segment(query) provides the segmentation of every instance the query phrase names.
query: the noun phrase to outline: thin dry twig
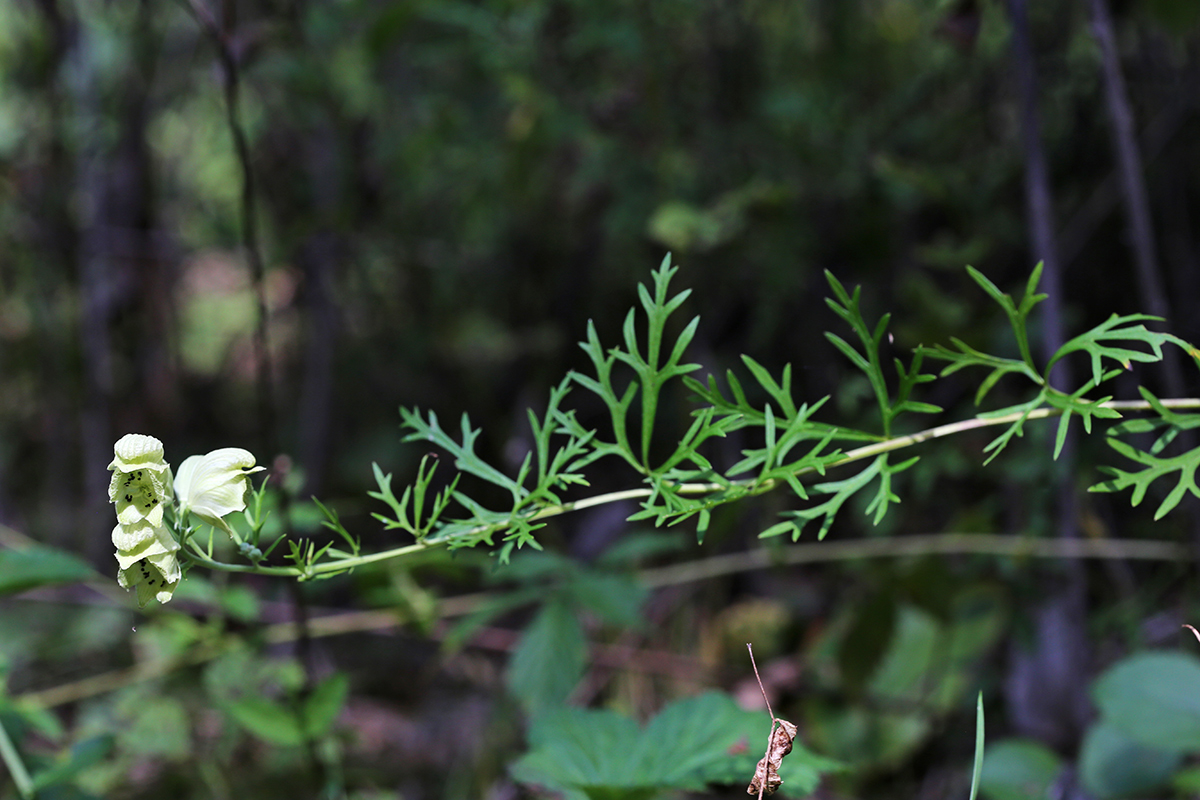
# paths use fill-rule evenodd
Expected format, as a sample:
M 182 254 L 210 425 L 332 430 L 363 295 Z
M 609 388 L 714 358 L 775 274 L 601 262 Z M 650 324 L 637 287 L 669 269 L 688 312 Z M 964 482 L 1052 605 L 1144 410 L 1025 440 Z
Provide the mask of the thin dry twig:
M 746 643 L 754 671 L 772 721 L 766 752 L 756 766 L 755 774 L 747 789 L 747 794 L 756 795 L 761 800 L 763 796 L 773 794 L 783 782 L 778 773 L 783 757 L 791 752 L 798 727 L 792 723 L 775 717 L 760 677 L 754 657 L 751 643 Z

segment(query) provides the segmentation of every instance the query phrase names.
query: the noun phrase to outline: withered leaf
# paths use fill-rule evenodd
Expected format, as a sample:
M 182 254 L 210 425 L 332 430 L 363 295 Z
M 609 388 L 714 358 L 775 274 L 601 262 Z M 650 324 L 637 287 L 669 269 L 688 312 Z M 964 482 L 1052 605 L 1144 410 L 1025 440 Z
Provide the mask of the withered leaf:
M 796 725 L 781 719 L 777 719 L 778 727 L 773 728 L 766 754 L 757 764 L 754 776 L 747 789 L 747 794 L 760 796 L 773 794 L 783 782 L 778 773 L 783 757 L 791 752 L 797 731 Z

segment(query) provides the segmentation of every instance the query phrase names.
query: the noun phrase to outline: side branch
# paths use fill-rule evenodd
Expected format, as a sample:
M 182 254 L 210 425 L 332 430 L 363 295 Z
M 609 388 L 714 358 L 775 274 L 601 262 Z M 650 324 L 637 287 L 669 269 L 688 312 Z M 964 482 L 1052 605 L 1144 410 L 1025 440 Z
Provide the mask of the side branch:
M 435 535 L 422 542 L 369 554 L 319 563 L 306 567 L 224 563 L 195 553 L 188 554 L 196 561 L 210 568 L 222 571 L 295 577 L 305 579 L 342 572 L 364 565 L 407 555 L 441 545 L 448 545 L 460 537 L 465 539 L 506 529 L 506 524 L 492 522 L 457 532 L 454 537 L 439 538 Z M 1062 408 L 1043 407 L 1030 411 L 985 418 L 979 417 L 938 426 L 904 436 L 900 436 L 847 451 L 833 466 L 843 465 L 932 440 L 976 429 L 1011 424 L 1022 418 L 1033 420 L 1062 416 Z M 523 522 L 537 521 L 596 506 L 627 500 L 638 500 L 650 497 L 655 491 L 650 488 L 638 488 L 607 493 L 560 504 L 543 506 L 524 517 Z M 715 483 L 685 483 L 676 487 L 680 495 L 701 496 L 727 490 L 732 486 L 748 488 L 754 485 L 753 478 L 724 485 Z M 1149 402 L 1139 400 L 1098 403 L 1097 407 L 1126 411 L 1153 411 Z M 1163 407 L 1171 409 L 1200 409 L 1200 397 L 1158 400 Z M 1020 554 L 1062 557 L 1062 553 L 1044 554 L 1028 543 L 1014 545 Z M 784 481 L 772 480 L 755 487 L 747 495 L 759 495 L 778 487 Z M 815 468 L 803 468 L 794 473 L 797 478 L 816 473 Z

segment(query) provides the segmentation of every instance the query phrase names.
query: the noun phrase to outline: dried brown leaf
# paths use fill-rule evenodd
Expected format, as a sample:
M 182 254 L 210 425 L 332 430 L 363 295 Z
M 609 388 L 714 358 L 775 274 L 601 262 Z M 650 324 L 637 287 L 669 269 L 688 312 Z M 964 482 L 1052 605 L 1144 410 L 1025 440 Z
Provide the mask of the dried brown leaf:
M 775 719 L 767 751 L 756 767 L 755 774 L 747 789 L 747 794 L 760 796 L 773 794 L 783 782 L 778 773 L 783 757 L 791 752 L 797 731 L 796 725 L 785 720 Z

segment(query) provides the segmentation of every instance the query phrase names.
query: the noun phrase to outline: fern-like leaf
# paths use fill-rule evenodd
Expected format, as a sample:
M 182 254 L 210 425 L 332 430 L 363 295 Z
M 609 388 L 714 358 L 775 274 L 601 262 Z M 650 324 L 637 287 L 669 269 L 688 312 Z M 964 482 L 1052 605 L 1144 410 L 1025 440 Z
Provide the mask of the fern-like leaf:
M 1141 451 L 1114 437 L 1108 437 L 1108 444 L 1120 454 L 1145 467 L 1141 471 L 1131 472 L 1105 466 L 1098 468 L 1113 478 L 1088 488 L 1092 492 L 1114 492 L 1132 488 L 1131 505 L 1136 506 L 1142 502 L 1151 484 L 1178 471 L 1177 483 L 1160 504 L 1154 515 L 1156 521 L 1160 519 L 1177 505 L 1188 492 L 1200 498 L 1200 490 L 1195 481 L 1195 472 L 1200 463 L 1200 447 L 1171 458 L 1163 458 Z
M 1177 343 L 1177 337 L 1148 330 L 1141 324 L 1132 324 L 1147 321 L 1158 321 L 1162 318 L 1143 314 L 1121 315 L 1113 314 L 1108 320 L 1065 343 L 1054 355 L 1048 363 L 1044 375 L 1048 376 L 1052 368 L 1059 360 L 1073 352 L 1086 352 L 1090 357 L 1092 380 L 1096 386 L 1103 381 L 1103 358 L 1115 361 L 1124 369 L 1129 369 L 1132 362 L 1152 363 L 1162 361 L 1162 346 L 1167 343 Z M 1115 343 L 1138 342 L 1145 346 L 1145 350 L 1133 349 Z M 1113 371 L 1110 375 L 1121 374 Z

